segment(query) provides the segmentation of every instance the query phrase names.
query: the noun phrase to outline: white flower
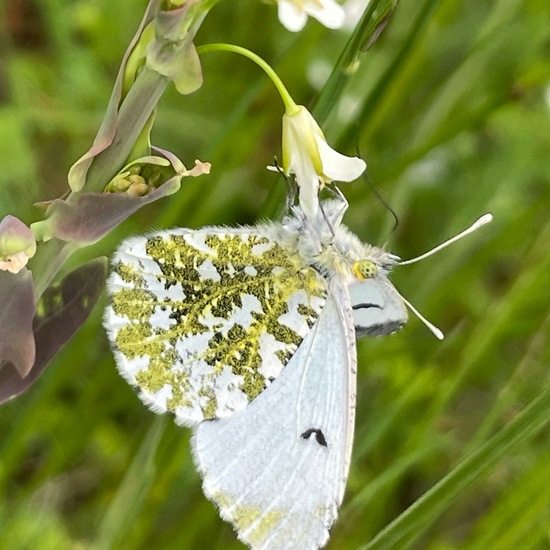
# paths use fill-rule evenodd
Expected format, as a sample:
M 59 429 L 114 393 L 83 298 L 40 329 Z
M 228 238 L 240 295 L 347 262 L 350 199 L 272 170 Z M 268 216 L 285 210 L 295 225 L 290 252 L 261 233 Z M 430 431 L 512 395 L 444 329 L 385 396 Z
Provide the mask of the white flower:
M 0 270 L 7 271 L 15 274 L 25 267 L 30 257 L 25 252 L 20 252 L 6 257 L 4 260 L 0 261 Z
M 28 261 L 36 252 L 36 243 L 32 231 L 22 222 L 17 218 L 7 214 L 0 223 L 0 270 L 17 273 L 25 267 Z
M 342 27 L 349 31 L 353 30 L 361 17 L 364 11 L 369 4 L 370 0 L 347 0 L 343 6 L 345 14 L 345 19 Z
M 342 7 L 334 0 L 278 0 L 278 16 L 281 24 L 289 30 L 294 32 L 298 32 L 305 26 L 308 15 L 313 17 L 326 27 L 330 29 L 336 29 L 341 28 L 345 20 L 345 13 Z
M 283 115 L 282 157 L 283 171 L 287 176 L 294 175 L 299 191 L 299 201 L 304 214 L 309 217 L 315 217 L 318 211 L 319 203 L 318 194 L 325 184 L 334 181 L 352 181 L 361 175 L 366 168 L 366 164 L 362 159 L 355 157 L 348 157 L 337 152 L 328 145 L 322 131 L 313 117 L 304 106 L 296 106 Z

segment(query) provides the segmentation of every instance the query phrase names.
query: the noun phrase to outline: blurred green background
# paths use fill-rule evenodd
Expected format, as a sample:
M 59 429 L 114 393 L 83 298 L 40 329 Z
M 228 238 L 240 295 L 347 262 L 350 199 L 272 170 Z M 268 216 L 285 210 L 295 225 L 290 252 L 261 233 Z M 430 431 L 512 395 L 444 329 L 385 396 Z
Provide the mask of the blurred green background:
M 550 549 L 550 409 L 540 402 L 517 441 L 507 429 L 522 410 L 548 393 L 550 346 L 550 5 L 547 0 L 402 0 L 379 40 L 371 47 L 324 127 L 329 141 L 347 154 L 359 154 L 368 161 L 368 178 L 340 186 L 351 204 L 345 222 L 365 241 L 384 245 L 404 258 L 415 256 L 451 236 L 489 210 L 495 217 L 493 224 L 419 265 L 397 268 L 392 279 L 402 294 L 447 334 L 439 343 L 414 316 L 400 334 L 360 341 L 356 439 L 346 497 L 327 548 L 358 549 L 450 472 L 442 491 L 410 518 L 409 531 L 398 525 L 393 541 L 378 539 L 368 549 Z M 189 449 L 189 432 L 148 411 L 118 374 L 101 325 L 103 302 L 28 393 L 0 408 L 0 549 L 241 549 L 232 531 L 203 496 Z M 119 63 L 145 9 L 145 0 L 5 0 L 0 6 L 0 218 L 9 212 L 29 223 L 41 217 L 33 202 L 57 197 L 67 189 L 66 175 L 70 165 L 88 149 L 104 114 Z M 203 56 L 204 86 L 189 98 L 170 89 L 161 102 L 153 135 L 154 143 L 179 155 L 189 167 L 196 157 L 213 163 L 211 176 L 185 180 L 179 193 L 141 210 L 101 242 L 73 257 L 72 267 L 98 255 L 109 255 L 124 236 L 162 227 L 253 223 L 259 219 L 280 217 L 286 189 L 281 177 L 264 169 L 280 151 L 281 102 L 264 74 L 248 60 L 227 53 Z M 279 25 L 273 5 L 251 0 L 226 0 L 214 8 L 197 37 L 197 43 L 232 42 L 254 50 L 273 64 L 298 102 L 311 105 L 350 34 L 346 31 L 330 32 L 311 19 L 304 32 L 294 36 Z M 504 428 L 491 463 L 483 444 Z M 373 192 L 375 186 L 399 216 L 399 226 Z M 482 466 L 467 458 L 485 456 Z

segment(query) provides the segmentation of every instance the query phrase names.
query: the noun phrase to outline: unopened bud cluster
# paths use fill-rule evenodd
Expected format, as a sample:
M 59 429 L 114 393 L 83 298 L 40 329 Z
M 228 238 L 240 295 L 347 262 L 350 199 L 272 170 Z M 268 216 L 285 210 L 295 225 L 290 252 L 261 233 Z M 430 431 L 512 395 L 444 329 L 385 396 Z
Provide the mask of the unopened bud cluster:
M 123 172 L 118 174 L 106 187 L 104 192 L 113 193 L 119 193 L 123 192 L 133 197 L 142 197 L 146 195 L 158 186 L 161 174 L 156 170 L 146 178 L 141 174 L 142 170 L 142 166 L 132 166 Z

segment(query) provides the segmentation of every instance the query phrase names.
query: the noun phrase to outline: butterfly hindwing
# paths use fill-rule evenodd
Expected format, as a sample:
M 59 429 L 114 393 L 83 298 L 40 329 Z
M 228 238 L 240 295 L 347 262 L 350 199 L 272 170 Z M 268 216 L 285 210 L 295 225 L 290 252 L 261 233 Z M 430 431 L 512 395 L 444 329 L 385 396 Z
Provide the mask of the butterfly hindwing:
M 315 322 L 325 303 L 326 284 L 313 268 L 305 266 L 280 243 L 272 226 L 266 225 L 253 228 L 205 228 L 201 230 L 176 229 L 126 240 L 118 250 L 113 261 L 114 269 L 108 283 L 112 301 L 106 311 L 104 322 L 116 355 L 119 371 L 133 385 L 139 387 L 141 399 L 157 412 L 173 411 L 179 424 L 192 425 L 205 419 L 221 418 L 243 408 L 263 391 L 281 372 Z
M 328 531 L 335 519 L 343 496 L 349 466 L 354 424 L 356 364 L 355 339 L 349 297 L 338 281 L 332 280 L 325 306 L 312 330 L 308 333 L 282 373 L 269 388 L 243 410 L 227 418 L 201 423 L 195 430 L 193 445 L 195 461 L 202 476 L 204 493 L 218 505 L 222 517 L 233 524 L 241 540 L 256 550 L 276 548 L 308 550 L 322 547 L 328 539 Z

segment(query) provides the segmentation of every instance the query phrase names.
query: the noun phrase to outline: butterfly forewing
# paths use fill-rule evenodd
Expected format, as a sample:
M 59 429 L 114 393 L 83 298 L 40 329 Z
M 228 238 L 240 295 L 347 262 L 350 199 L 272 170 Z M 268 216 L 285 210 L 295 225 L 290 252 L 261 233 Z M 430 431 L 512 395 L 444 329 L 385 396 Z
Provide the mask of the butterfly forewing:
M 111 299 L 105 318 L 105 326 L 115 350 L 119 371 L 132 384 L 139 388 L 141 399 L 158 412 L 172 411 L 180 424 L 192 425 L 205 419 L 221 418 L 243 408 L 263 391 L 281 372 L 315 322 L 325 303 L 326 284 L 313 268 L 301 264 L 299 257 L 288 253 L 270 226 L 238 229 L 206 228 L 199 230 L 175 229 L 125 241 L 113 259 L 114 271 L 108 283 Z
M 368 336 L 379 336 L 392 333 L 403 327 L 407 320 L 407 311 L 403 300 L 388 279 L 383 274 L 376 277 L 353 283 L 349 287 L 349 291 L 353 313 L 354 323 L 357 337 Z
M 202 423 L 196 428 L 193 447 L 196 464 L 204 479 L 203 488 L 206 495 L 218 504 L 222 517 L 234 525 L 240 539 L 256 550 L 282 548 L 290 550 L 311 550 L 324 545 L 342 499 L 349 466 L 354 424 L 356 359 L 354 334 L 349 299 L 344 291 L 332 291 L 318 320 L 284 370 L 271 386 L 245 409 L 227 418 Z

